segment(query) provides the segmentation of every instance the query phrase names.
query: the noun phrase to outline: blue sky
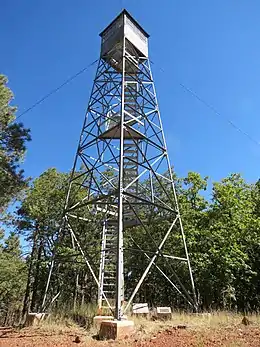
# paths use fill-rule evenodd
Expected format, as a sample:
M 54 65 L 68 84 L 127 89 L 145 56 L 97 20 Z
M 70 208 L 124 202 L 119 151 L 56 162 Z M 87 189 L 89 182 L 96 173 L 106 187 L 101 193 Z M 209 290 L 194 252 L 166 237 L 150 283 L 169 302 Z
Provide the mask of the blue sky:
M 212 181 L 218 180 L 233 172 L 241 172 L 248 181 L 253 182 L 259 178 L 260 147 L 251 142 L 228 124 L 227 119 L 231 120 L 253 136 L 256 140 L 260 140 L 259 132 L 260 126 L 260 49 L 259 45 L 260 29 L 260 0 L 220 0 L 216 1 L 200 0 L 127 0 L 100 1 L 66 0 L 24 1 L 2 0 L 1 5 L 0 40 L 2 48 L 0 58 L 0 72 L 8 76 L 9 84 L 15 95 L 15 103 L 19 109 L 19 114 L 66 79 L 98 58 L 100 49 L 100 41 L 99 34 L 121 10 L 123 6 L 129 11 L 151 36 L 149 44 L 150 55 L 160 109 L 171 161 L 178 175 L 183 176 L 189 171 L 196 171 L 204 175 L 209 175 Z M 56 167 L 62 171 L 67 171 L 71 168 L 95 72 L 95 66 L 90 69 L 26 115 L 21 119 L 27 127 L 31 128 L 32 141 L 29 145 L 24 167 L 27 176 L 36 177 L 49 167 Z M 189 93 L 181 87 L 180 83 L 193 90 L 203 99 L 214 106 L 224 118 L 219 118 Z

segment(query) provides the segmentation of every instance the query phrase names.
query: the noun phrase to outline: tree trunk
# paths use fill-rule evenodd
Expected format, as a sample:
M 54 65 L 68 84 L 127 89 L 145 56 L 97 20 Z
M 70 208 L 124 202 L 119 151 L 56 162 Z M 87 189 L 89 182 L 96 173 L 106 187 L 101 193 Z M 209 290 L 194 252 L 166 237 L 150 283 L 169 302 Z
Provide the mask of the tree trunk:
M 42 256 L 43 250 L 43 240 L 41 240 L 38 249 L 37 260 L 36 267 L 34 275 L 34 280 L 32 292 L 31 310 L 33 311 L 35 310 L 37 311 L 39 304 L 39 302 L 37 302 L 38 296 L 38 288 L 39 282 L 40 264 Z
M 85 303 L 85 294 L 87 286 L 87 277 L 88 277 L 86 273 L 84 276 L 82 288 L 82 293 L 81 306 L 83 307 Z
M 75 312 L 77 305 L 78 290 L 79 282 L 79 275 L 77 272 L 75 284 L 74 300 L 73 306 L 74 312 Z
M 30 256 L 28 274 L 27 283 L 26 288 L 23 305 L 22 314 L 22 320 L 24 320 L 25 316 L 26 316 L 30 309 L 30 302 L 31 286 L 33 279 L 33 266 L 34 258 L 36 254 L 37 248 L 37 243 L 39 231 L 38 224 L 36 224 L 34 233 L 33 234 L 33 243 L 31 252 Z

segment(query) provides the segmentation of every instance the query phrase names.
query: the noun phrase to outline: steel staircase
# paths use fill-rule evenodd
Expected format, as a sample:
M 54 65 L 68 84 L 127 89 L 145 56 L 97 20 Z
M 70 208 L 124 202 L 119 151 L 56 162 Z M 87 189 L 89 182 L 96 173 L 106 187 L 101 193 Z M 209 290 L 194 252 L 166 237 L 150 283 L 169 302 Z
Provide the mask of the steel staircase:
M 100 282 L 98 306 L 102 314 L 103 312 L 108 309 L 108 305 L 104 297 L 105 296 L 113 310 L 114 307 L 116 292 L 116 259 L 117 237 L 117 226 L 118 222 L 116 218 L 117 214 L 114 210 L 112 214 L 107 210 L 107 218 L 111 218 L 104 221 L 102 234 L 101 257 L 100 261 L 99 284 Z M 131 203 L 135 203 L 135 197 L 138 193 L 138 180 L 132 183 L 138 175 L 138 148 L 134 140 L 130 138 L 125 138 L 124 141 L 123 166 L 123 180 L 126 193 L 130 194 L 124 202 L 123 212 L 124 216 L 124 229 L 128 226 L 138 224 L 135 214 L 131 207 L 127 202 Z M 136 112 L 137 102 L 136 102 L 138 87 L 137 83 L 133 81 L 127 81 L 125 85 L 125 105 L 125 120 L 130 127 L 136 124 Z M 112 120 L 110 114 L 110 120 L 107 125 L 107 129 L 116 125 L 116 123 L 120 121 L 120 117 L 115 114 Z

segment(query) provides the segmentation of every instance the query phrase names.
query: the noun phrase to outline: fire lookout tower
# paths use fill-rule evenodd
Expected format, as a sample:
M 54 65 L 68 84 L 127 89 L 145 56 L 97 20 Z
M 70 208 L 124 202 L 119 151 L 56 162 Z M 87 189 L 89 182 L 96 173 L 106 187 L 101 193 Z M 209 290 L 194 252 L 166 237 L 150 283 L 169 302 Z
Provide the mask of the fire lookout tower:
M 188 301 L 191 306 L 196 306 L 196 298 L 191 268 L 170 164 L 148 55 L 148 41 L 149 35 L 125 9 L 101 34 L 101 53 L 71 175 L 60 233 L 69 232 L 73 246 L 82 256 L 98 287 L 98 305 L 100 309 L 106 307 L 111 309 L 115 318 L 120 320 L 133 301 L 139 289 L 152 267 L 159 271 L 174 289 Z M 131 248 L 142 253 L 145 266 L 142 275 L 137 278 L 132 293 L 125 299 L 125 285 L 131 278 L 131 268 L 125 268 L 124 256 L 125 252 L 131 252 Z M 185 264 L 190 283 L 187 291 L 178 278 L 176 283 L 155 263 L 159 257 L 167 262 L 177 262 Z M 90 229 L 100 235 L 99 266 L 99 273 L 95 272 L 88 256 L 88 249 L 91 245 L 81 243 L 79 234 L 90 233 Z M 165 245 L 172 236 L 180 235 L 175 239 L 183 251 L 183 257 L 178 254 L 164 254 Z M 48 289 L 55 262 L 53 257 L 42 307 L 46 306 Z M 149 240 L 153 244 L 152 252 L 143 251 L 140 240 Z M 157 232 L 153 225 L 163 220 L 164 231 Z M 58 242 L 62 242 L 62 236 Z

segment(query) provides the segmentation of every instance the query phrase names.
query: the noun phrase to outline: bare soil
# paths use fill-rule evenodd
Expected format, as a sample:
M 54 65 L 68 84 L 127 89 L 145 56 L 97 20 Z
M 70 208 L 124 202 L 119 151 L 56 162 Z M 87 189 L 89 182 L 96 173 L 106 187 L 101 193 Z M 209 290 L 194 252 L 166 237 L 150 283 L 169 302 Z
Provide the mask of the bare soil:
M 122 341 L 98 341 L 82 328 L 71 328 L 53 331 L 49 331 L 40 327 L 25 328 L 20 330 L 16 330 L 12 328 L 0 328 L 0 347 L 83 347 L 101 347 L 105 346 L 132 347 L 208 347 L 216 346 L 235 347 L 260 347 L 260 327 L 255 325 L 245 326 L 241 324 L 231 327 L 209 327 L 197 329 L 191 327 L 186 329 L 180 329 L 176 327 L 168 327 L 167 329 L 159 331 L 148 336 L 139 332 L 130 339 Z

